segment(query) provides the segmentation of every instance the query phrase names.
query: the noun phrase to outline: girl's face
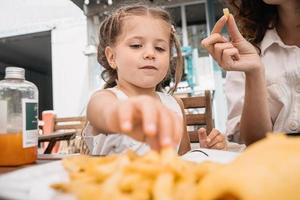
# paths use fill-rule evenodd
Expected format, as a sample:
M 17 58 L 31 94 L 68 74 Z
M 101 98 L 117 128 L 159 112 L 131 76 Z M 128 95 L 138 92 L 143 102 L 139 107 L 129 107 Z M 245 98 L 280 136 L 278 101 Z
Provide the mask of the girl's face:
M 107 52 L 112 52 L 107 54 L 108 55 L 108 59 L 112 66 L 117 68 L 118 78 L 119 84 L 127 84 L 142 88 L 148 88 L 146 89 L 154 88 L 162 81 L 168 72 L 170 61 L 170 34 L 171 28 L 168 23 L 160 19 L 149 16 L 129 16 L 123 19 L 122 32 L 117 39 L 116 44 L 112 47 L 108 47 Z

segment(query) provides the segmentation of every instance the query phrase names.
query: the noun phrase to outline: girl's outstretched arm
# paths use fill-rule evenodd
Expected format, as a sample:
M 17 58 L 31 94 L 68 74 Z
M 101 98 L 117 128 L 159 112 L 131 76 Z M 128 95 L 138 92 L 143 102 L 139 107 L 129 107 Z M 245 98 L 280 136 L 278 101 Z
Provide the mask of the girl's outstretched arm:
M 88 105 L 87 113 L 87 117 L 93 127 L 100 133 L 123 133 L 139 141 L 148 143 L 152 148 L 158 150 L 163 147 L 174 146 L 178 144 L 181 138 L 183 130 L 183 124 L 182 119 L 166 107 L 159 101 L 149 96 L 134 96 L 122 101 L 117 99 L 115 95 L 111 92 L 106 90 L 98 91 L 92 96 Z
M 247 145 L 252 143 L 264 137 L 267 132 L 272 130 L 272 124 L 267 102 L 267 93 L 263 66 L 259 56 L 255 48 L 247 41 L 243 37 L 239 31 L 232 15 L 221 17 L 215 25 L 211 35 L 202 41 L 202 44 L 223 69 L 229 71 L 243 71 L 246 77 L 244 105 L 240 125 L 241 135 L 244 139 Z M 230 41 L 221 35 L 221 30 L 226 25 L 231 39 Z

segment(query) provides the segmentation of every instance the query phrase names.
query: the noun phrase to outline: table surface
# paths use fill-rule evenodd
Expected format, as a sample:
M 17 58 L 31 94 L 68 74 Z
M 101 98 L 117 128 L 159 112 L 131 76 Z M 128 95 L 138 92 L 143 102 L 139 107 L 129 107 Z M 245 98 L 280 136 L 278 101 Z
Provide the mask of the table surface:
M 38 158 L 35 163 L 28 164 L 24 165 L 16 166 L 4 166 L 6 167 L 0 166 L 0 175 L 10 172 L 20 169 L 28 167 L 35 166 L 47 163 L 58 160 L 62 160 L 61 159 L 66 157 L 76 155 L 80 155 L 78 154 L 70 154 L 66 155 L 62 154 L 40 154 L 39 153 Z

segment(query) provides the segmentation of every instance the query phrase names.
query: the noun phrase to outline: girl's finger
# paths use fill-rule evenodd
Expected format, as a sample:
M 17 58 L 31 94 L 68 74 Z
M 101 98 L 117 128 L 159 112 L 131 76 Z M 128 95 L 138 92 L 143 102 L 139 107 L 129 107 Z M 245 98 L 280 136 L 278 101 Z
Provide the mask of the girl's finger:
M 207 144 L 207 136 L 206 129 L 204 128 L 200 128 L 198 131 L 198 135 L 200 147 L 202 148 L 206 148 L 208 147 Z
M 214 49 L 213 51 L 215 56 L 214 56 L 216 61 L 220 62 L 222 58 L 223 51 L 226 49 L 233 48 L 233 47 L 232 43 L 228 42 L 224 43 L 215 43 L 214 45 Z
M 223 15 L 216 23 L 215 26 L 214 26 L 212 31 L 211 34 L 216 33 L 221 33 L 221 32 L 227 21 L 227 17 Z
M 230 35 L 233 42 L 238 42 L 242 40 L 244 40 L 244 39 L 241 33 L 240 33 L 234 18 L 232 14 L 230 14 L 227 21 L 227 29 L 229 33 L 229 35 Z
M 218 143 L 225 143 L 225 137 L 221 134 L 218 135 L 212 139 L 212 140 L 208 145 L 209 148 L 211 148 Z
M 172 146 L 173 141 L 172 140 L 172 118 L 169 113 L 167 108 L 166 108 L 162 106 L 158 106 L 157 108 L 159 113 L 159 142 L 161 147 L 165 147 Z
M 207 137 L 207 145 L 210 146 L 213 141 L 215 137 L 221 134 L 217 129 L 213 128 L 209 135 Z
M 160 150 L 160 146 L 158 142 L 158 138 L 157 140 L 158 135 L 150 135 L 146 136 L 145 134 L 146 139 L 145 137 L 145 141 L 150 147 L 150 148 L 156 151 L 159 151 Z
M 133 104 L 129 101 L 124 101 L 119 105 L 118 112 L 118 116 L 119 120 L 120 128 L 122 132 L 128 133 L 132 130 L 133 124 L 132 122 L 133 118 L 134 108 Z
M 225 143 L 217 143 L 209 148 L 213 149 L 224 150 L 226 149 L 226 147 Z
M 155 109 L 155 104 L 151 101 L 147 99 L 143 100 L 145 101 L 138 101 L 137 104 L 140 108 L 139 107 L 142 117 L 143 129 L 144 133 L 148 136 L 152 136 L 156 135 L 157 130 L 157 126 L 158 116 L 157 109 Z

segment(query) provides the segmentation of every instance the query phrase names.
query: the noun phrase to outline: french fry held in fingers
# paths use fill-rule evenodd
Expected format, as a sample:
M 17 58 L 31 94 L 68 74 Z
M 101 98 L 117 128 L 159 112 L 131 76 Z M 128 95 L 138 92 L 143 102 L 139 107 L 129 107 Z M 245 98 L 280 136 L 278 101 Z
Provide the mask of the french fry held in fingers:
M 224 8 L 223 11 L 224 15 L 228 18 L 230 14 L 229 9 L 228 8 Z

